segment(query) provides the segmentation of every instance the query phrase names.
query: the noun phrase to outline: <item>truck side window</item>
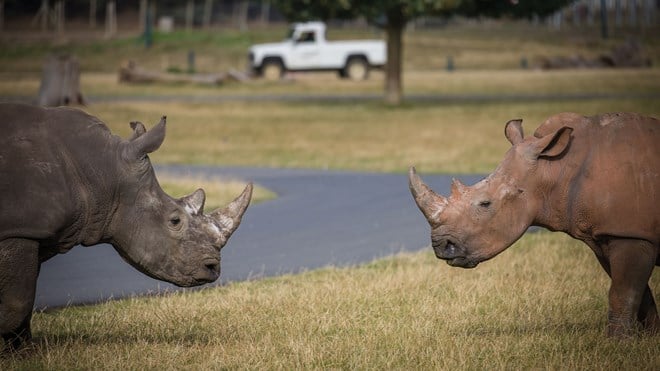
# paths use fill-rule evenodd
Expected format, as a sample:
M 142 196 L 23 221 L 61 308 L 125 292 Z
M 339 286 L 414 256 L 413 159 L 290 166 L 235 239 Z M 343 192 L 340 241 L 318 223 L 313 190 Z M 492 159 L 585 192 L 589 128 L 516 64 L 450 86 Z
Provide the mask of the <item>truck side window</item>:
M 315 33 L 310 31 L 311 32 L 305 32 L 301 33 L 300 37 L 298 38 L 297 42 L 301 43 L 310 42 L 314 42 L 315 40 Z

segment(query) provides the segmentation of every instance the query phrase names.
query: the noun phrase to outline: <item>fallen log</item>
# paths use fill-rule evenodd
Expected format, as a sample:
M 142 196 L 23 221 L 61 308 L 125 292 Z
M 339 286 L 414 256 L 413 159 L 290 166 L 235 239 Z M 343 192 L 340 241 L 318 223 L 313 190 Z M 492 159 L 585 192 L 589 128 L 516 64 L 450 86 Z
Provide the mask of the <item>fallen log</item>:
M 223 73 L 217 74 L 183 74 L 167 73 L 147 70 L 138 66 L 134 61 L 129 61 L 119 68 L 119 83 L 190 83 L 208 85 L 220 85 L 227 79 L 227 74 Z

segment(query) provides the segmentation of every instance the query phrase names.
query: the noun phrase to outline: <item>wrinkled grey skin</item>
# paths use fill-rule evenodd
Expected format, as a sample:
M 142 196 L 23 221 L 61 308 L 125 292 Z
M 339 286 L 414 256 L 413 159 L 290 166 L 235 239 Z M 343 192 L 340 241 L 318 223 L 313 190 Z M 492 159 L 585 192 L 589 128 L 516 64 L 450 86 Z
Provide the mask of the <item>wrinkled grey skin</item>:
M 628 336 L 640 328 L 649 333 L 658 333 L 660 326 L 655 301 L 648 282 L 655 266 L 660 264 L 660 125 L 657 119 L 632 113 L 617 113 L 588 117 L 572 113 L 562 113 L 545 120 L 532 136 L 523 136 L 522 120 L 512 120 L 505 126 L 505 134 L 512 146 L 496 170 L 485 179 L 470 187 L 454 180 L 450 197 L 446 198 L 437 194 L 424 184 L 412 167 L 409 175 L 410 189 L 417 204 L 431 226 L 431 241 L 436 256 L 453 266 L 471 268 L 497 255 L 519 239 L 530 225 L 541 226 L 554 231 L 562 231 L 584 242 L 592 249 L 603 268 L 612 279 L 609 295 L 608 335 L 620 337 Z
M 202 189 L 180 199 L 169 197 L 159 186 L 147 154 L 157 150 L 165 138 L 165 118 L 148 132 L 140 122 L 130 123 L 135 132 L 128 141 L 114 136 L 100 120 L 79 110 L 68 108 L 42 108 L 18 104 L 0 104 L 1 129 L 0 142 L 0 332 L 8 350 L 18 349 L 30 339 L 30 322 L 40 264 L 57 254 L 64 253 L 79 243 L 86 246 L 104 242 L 111 244 L 126 261 L 140 271 L 154 278 L 187 287 L 215 281 L 220 276 L 220 251 L 239 224 L 251 198 L 252 185 L 248 184 L 242 194 L 226 207 L 207 214 L 203 213 L 205 195 Z

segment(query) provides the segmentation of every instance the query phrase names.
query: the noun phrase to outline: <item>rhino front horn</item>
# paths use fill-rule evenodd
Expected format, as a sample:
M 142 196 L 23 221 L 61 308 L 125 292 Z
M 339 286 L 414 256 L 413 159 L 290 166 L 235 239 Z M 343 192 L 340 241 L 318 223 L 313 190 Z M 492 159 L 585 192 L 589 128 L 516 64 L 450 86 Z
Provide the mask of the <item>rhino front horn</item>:
M 426 185 L 417 174 L 414 167 L 410 167 L 409 172 L 409 187 L 415 201 L 421 211 L 432 226 L 439 224 L 439 216 L 447 204 L 447 200 L 442 196 L 437 194 Z
M 240 224 L 242 217 L 246 210 L 251 200 L 253 188 L 252 182 L 249 182 L 241 194 L 224 208 L 214 210 L 209 216 L 215 220 L 220 227 L 220 236 L 224 245 L 231 235 L 237 229 Z

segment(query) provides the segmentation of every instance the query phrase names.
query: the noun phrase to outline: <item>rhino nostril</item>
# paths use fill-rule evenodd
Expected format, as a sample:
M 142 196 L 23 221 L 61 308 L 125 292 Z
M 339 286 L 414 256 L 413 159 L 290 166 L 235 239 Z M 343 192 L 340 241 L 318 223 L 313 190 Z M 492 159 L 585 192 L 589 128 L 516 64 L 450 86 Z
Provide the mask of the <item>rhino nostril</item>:
M 205 264 L 206 269 L 212 272 L 217 272 L 219 264 L 217 263 L 207 263 L 209 264 Z
M 432 241 L 432 247 L 436 249 L 444 249 L 447 245 L 447 240 L 443 240 L 445 239 L 437 241 Z

